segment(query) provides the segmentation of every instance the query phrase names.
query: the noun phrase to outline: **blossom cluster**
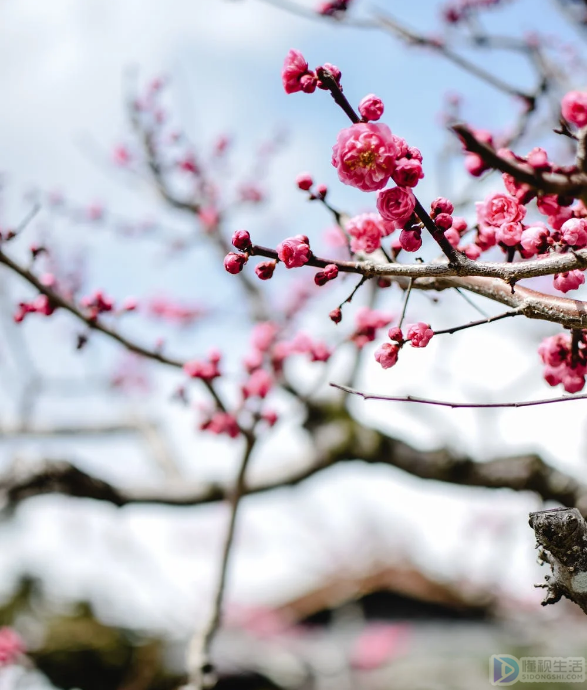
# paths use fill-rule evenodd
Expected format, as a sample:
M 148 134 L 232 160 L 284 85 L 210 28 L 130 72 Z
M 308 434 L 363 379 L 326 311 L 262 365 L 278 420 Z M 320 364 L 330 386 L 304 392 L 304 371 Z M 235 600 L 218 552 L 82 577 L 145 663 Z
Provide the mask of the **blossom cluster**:
M 577 393 L 584 388 L 587 371 L 587 333 L 583 331 L 574 331 L 574 336 L 566 334 L 559 334 L 545 339 L 539 347 L 538 352 L 545 366 L 543 374 L 547 383 L 552 386 L 562 384 L 567 393 Z

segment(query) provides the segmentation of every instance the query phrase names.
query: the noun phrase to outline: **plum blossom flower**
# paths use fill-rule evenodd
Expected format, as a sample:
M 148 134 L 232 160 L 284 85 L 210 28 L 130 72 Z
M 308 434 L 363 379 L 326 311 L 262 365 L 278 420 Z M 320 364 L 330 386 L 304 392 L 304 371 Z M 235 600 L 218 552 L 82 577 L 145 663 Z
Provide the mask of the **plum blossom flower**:
M 411 189 L 397 186 L 393 188 L 384 190 L 378 194 L 377 203 L 377 208 L 383 219 L 390 222 L 401 223 L 407 221 L 414 211 L 416 200 L 414 195 Z
M 273 380 L 269 373 L 264 370 L 259 368 L 252 373 L 243 387 L 243 395 L 245 398 L 254 397 L 265 398 L 273 386 Z
M 307 263 L 310 258 L 311 252 L 308 238 L 303 235 L 298 235 L 284 240 L 276 247 L 279 259 L 283 262 L 288 269 L 300 267 Z
M 229 252 L 225 257 L 224 262 L 224 266 L 226 271 L 232 274 L 238 274 L 243 270 L 244 266 L 248 260 L 247 256 L 242 254 L 238 254 L 234 252 Z
M 399 244 L 406 252 L 413 252 L 417 251 L 421 248 L 422 244 L 421 232 L 418 230 L 409 230 L 405 229 L 401 231 L 399 238 Z
M 542 223 L 537 223 L 532 226 L 526 227 L 522 232 L 520 243 L 524 251 L 524 257 L 529 258 L 543 252 L 546 248 L 546 244 L 549 234 L 548 228 Z
M 423 348 L 427 346 L 434 334 L 434 332 L 429 325 L 419 321 L 418 323 L 410 325 L 407 328 L 406 340 L 410 340 L 412 347 Z
M 353 217 L 347 222 L 346 229 L 351 238 L 351 251 L 356 252 L 363 251 L 367 253 L 372 253 L 381 246 L 381 238 L 386 234 L 382 224 L 382 220 L 380 216 L 374 213 L 368 213 Z
M 554 275 L 553 282 L 554 287 L 564 293 L 576 289 L 585 282 L 584 272 L 579 269 L 557 274 Z
M 383 114 L 384 110 L 384 105 L 381 99 L 373 94 L 369 94 L 362 99 L 358 107 L 359 113 L 364 120 L 371 121 L 379 120 Z
M 397 151 L 393 135 L 390 130 L 385 124 L 377 123 L 358 123 L 340 131 L 333 149 L 332 164 L 337 168 L 339 179 L 345 184 L 353 186 L 364 191 L 376 191 L 382 189 L 387 183 L 395 168 Z
M 282 81 L 285 91 L 289 94 L 301 91 L 308 93 L 312 93 L 316 88 L 317 80 L 315 73 L 309 71 L 307 62 L 300 51 L 291 48 L 284 61 L 282 72 Z
M 512 222 L 519 222 L 525 217 L 526 209 L 515 199 L 503 193 L 498 192 L 490 195 L 484 202 L 479 202 L 476 204 L 478 220 L 483 224 L 498 227 L 505 223 Z
M 396 162 L 396 167 L 392 175 L 394 182 L 401 187 L 415 187 L 424 176 L 421 162 L 415 159 L 401 158 Z
M 271 279 L 274 273 L 276 265 L 276 261 L 268 261 L 260 262 L 255 268 L 255 272 L 257 276 L 260 280 L 267 280 Z
M 582 218 L 571 218 L 563 223 L 560 229 L 564 240 L 567 244 L 576 248 L 577 250 L 587 246 L 587 221 Z
M 547 365 L 553 367 L 557 367 L 565 361 L 570 356 L 571 350 L 571 339 L 569 335 L 561 333 L 544 339 L 538 349 L 538 353 L 543 362 Z
M 383 369 L 387 369 L 392 367 L 397 363 L 399 351 L 398 345 L 387 343 L 383 343 L 374 353 L 375 360 L 380 364 Z
M 509 222 L 503 224 L 497 228 L 495 235 L 497 241 L 509 247 L 513 247 L 519 244 L 522 236 L 523 228 L 522 224 L 517 222 Z
M 313 179 L 309 173 L 300 173 L 296 178 L 296 184 L 300 190 L 307 191 L 312 187 L 313 183 Z
M 571 91 L 564 96 L 561 103 L 561 111 L 564 118 L 569 122 L 581 128 L 587 125 L 587 92 Z

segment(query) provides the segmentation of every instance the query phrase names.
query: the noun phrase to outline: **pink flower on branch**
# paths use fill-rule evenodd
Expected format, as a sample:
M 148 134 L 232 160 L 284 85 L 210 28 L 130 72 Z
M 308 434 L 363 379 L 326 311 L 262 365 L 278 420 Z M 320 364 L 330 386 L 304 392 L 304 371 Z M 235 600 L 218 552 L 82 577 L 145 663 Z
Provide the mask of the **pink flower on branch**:
M 359 105 L 358 109 L 361 116 L 365 121 L 375 121 L 380 119 L 384 111 L 384 105 L 381 99 L 373 94 L 369 94 L 362 99 Z
M 572 271 L 556 274 L 554 275 L 553 282 L 554 287 L 564 293 L 578 288 L 585 283 L 585 278 L 584 271 L 578 270 L 572 270 Z
M 429 325 L 422 322 L 407 326 L 406 340 L 410 340 L 412 347 L 423 348 L 427 346 L 434 334 L 434 332 Z
M 283 64 L 282 75 L 282 81 L 285 91 L 289 94 L 301 91 L 308 93 L 315 91 L 317 83 L 317 78 L 314 72 L 309 71 L 307 62 L 300 51 L 292 49 L 288 53 Z
M 354 252 L 360 252 L 371 253 L 377 250 L 381 245 L 381 237 L 387 234 L 383 226 L 381 217 L 377 214 L 373 213 L 367 213 L 355 217 L 349 220 L 346 225 L 346 229 L 351 238 L 351 250 Z
M 564 96 L 561 103 L 561 111 L 564 118 L 569 122 L 580 128 L 587 126 L 587 92 L 571 91 Z
M 384 190 L 378 194 L 377 203 L 377 208 L 382 217 L 385 221 L 397 223 L 402 223 L 408 220 L 414 211 L 416 203 L 416 199 L 411 189 L 397 186 L 393 188 Z
M 393 367 L 397 362 L 399 353 L 399 349 L 398 345 L 387 343 L 383 343 L 374 353 L 375 360 L 380 364 L 383 369 L 387 369 Z
M 394 138 L 389 128 L 385 124 L 359 123 L 340 131 L 333 149 L 332 164 L 337 168 L 339 179 L 345 184 L 350 185 L 367 192 L 380 190 L 386 185 L 395 168 L 397 151 Z
M 276 247 L 278 257 L 285 265 L 288 269 L 301 267 L 309 261 L 311 254 L 308 237 L 302 235 L 298 235 L 284 240 Z

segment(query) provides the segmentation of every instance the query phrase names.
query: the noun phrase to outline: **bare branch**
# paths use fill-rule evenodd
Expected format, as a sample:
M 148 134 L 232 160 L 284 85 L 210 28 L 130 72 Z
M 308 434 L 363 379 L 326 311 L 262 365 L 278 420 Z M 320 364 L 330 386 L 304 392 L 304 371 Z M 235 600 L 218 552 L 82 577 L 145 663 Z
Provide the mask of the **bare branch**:
M 519 408 L 579 400 L 587 399 L 587 394 L 583 394 L 529 401 L 504 402 L 500 403 L 466 403 L 454 402 L 424 398 L 416 396 L 391 396 L 376 394 L 367 394 L 349 387 L 341 385 L 331 382 L 329 385 L 346 393 L 359 396 L 366 400 L 378 400 L 392 402 L 404 402 L 446 407 L 454 409 L 486 409 Z

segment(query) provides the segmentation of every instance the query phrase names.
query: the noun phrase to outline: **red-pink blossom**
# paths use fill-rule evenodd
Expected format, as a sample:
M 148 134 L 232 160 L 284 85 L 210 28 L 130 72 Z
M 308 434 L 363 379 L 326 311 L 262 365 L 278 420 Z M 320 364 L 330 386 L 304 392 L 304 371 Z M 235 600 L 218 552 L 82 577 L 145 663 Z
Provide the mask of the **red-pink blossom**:
M 554 275 L 553 282 L 554 287 L 564 293 L 576 289 L 585 282 L 584 272 L 579 269 L 557 274 Z
M 583 248 L 587 246 L 587 221 L 582 218 L 571 218 L 563 223 L 560 229 L 561 231 L 563 240 L 569 245 L 577 249 Z
M 407 221 L 414 211 L 416 200 L 411 188 L 398 187 L 384 190 L 378 194 L 377 203 L 377 208 L 382 218 L 386 221 L 399 223 Z
M 334 279 L 338 276 L 338 267 L 334 264 L 328 264 L 323 270 L 316 273 L 314 279 L 316 285 L 321 286 Z
M 10 665 L 15 663 L 18 659 L 25 651 L 25 646 L 21 637 L 10 627 L 2 627 L 0 630 L 0 668 Z
M 547 152 L 543 149 L 539 147 L 534 147 L 527 156 L 526 159 L 529 165 L 535 170 L 542 171 L 549 170 L 551 166 L 548 160 L 548 156 Z
M 211 357 L 208 361 L 200 360 L 192 360 L 185 363 L 183 367 L 183 372 L 191 378 L 197 378 L 209 382 L 221 375 L 218 365 L 219 365 L 219 361 L 217 357 Z
M 362 251 L 367 253 L 371 253 L 378 249 L 381 245 L 381 239 L 384 234 L 384 230 L 381 217 L 377 214 L 373 213 L 366 213 L 350 219 L 346 225 L 346 229 L 351 238 L 351 250 L 354 252 Z
M 356 332 L 350 337 L 358 348 L 362 348 L 369 342 L 375 340 L 377 330 L 389 325 L 393 319 L 393 315 L 389 313 L 371 309 L 367 307 L 362 307 L 357 311 L 355 316 L 356 324 Z
M 480 226 L 478 230 L 477 236 L 475 240 L 475 244 L 477 244 L 482 251 L 486 251 L 492 247 L 496 245 L 496 228 L 489 226 Z
M 569 122 L 581 128 L 587 126 L 587 92 L 571 91 L 564 96 L 561 103 L 561 111 L 564 118 Z
M 296 178 L 296 184 L 298 188 L 304 191 L 310 190 L 313 184 L 313 179 L 309 173 L 300 173 Z
M 523 229 L 522 223 L 516 222 L 507 222 L 499 226 L 496 230 L 495 236 L 497 241 L 509 247 L 517 246 L 521 240 Z
M 465 168 L 472 176 L 477 177 L 481 176 L 489 167 L 485 162 L 478 154 L 472 153 L 468 153 L 465 157 Z
M 522 245 L 524 252 L 524 257 L 529 258 L 545 251 L 547 240 L 549 236 L 549 229 L 542 223 L 537 223 L 524 229 L 521 236 L 520 243 Z
M 226 271 L 232 274 L 236 274 L 240 273 L 243 269 L 248 260 L 248 256 L 243 254 L 238 254 L 233 252 L 229 252 L 225 257 L 224 262 L 224 266 Z
M 260 262 L 255 268 L 255 272 L 258 278 L 262 280 L 267 280 L 271 279 L 275 271 L 276 263 L 273 259 L 268 261 Z
M 261 419 L 267 423 L 269 427 L 273 427 L 277 422 L 279 418 L 277 413 L 272 410 L 265 410 L 261 415 Z
M 250 233 L 245 230 L 238 230 L 233 233 L 232 240 L 232 245 L 236 248 L 242 251 L 245 251 L 249 249 L 251 245 L 251 240 Z
M 424 177 L 421 161 L 415 159 L 401 158 L 396 163 L 396 167 L 392 174 L 392 178 L 395 183 L 401 187 L 416 187 L 420 179 Z
M 388 329 L 388 337 L 392 340 L 398 343 L 403 343 L 404 339 L 402 331 L 398 326 Z
M 412 347 L 422 348 L 426 347 L 434 335 L 434 331 L 430 327 L 430 325 L 419 321 L 418 323 L 410 325 L 407 328 L 406 340 L 410 340 Z
M 225 434 L 232 438 L 236 438 L 240 433 L 238 422 L 235 416 L 229 413 L 218 411 L 200 425 L 200 429 L 211 432 L 218 435 Z
M 387 369 L 392 367 L 397 363 L 399 351 L 399 346 L 389 343 L 383 343 L 374 353 L 375 360 L 380 364 L 383 369 Z
M 418 230 L 409 230 L 405 229 L 401 231 L 399 238 L 399 244 L 406 252 L 414 252 L 419 250 L 422 245 L 422 241 L 421 232 Z
M 270 391 L 273 385 L 273 380 L 269 373 L 262 369 L 258 369 L 250 375 L 248 380 L 243 387 L 243 395 L 245 398 L 254 397 L 265 398 Z
M 547 365 L 553 367 L 557 367 L 568 359 L 571 353 L 571 339 L 569 335 L 560 333 L 554 336 L 547 337 L 543 340 L 538 348 L 538 353 L 543 362 Z
M 351 0 L 326 0 L 325 2 L 321 2 L 316 10 L 318 14 L 325 16 L 335 16 L 339 14 L 339 13 L 343 13 L 347 10 Z
M 472 260 L 478 260 L 482 252 L 481 247 L 476 244 L 469 244 L 460 248 L 467 257 Z
M 268 351 L 275 341 L 279 328 L 273 321 L 265 321 L 259 323 L 254 326 L 251 336 L 251 342 L 254 348 L 255 348 L 262 352 Z
M 362 118 L 367 121 L 375 121 L 380 119 L 384 111 L 384 105 L 382 100 L 374 94 L 369 94 L 362 99 L 358 108 Z
M 439 214 L 448 214 L 450 217 L 454 211 L 454 205 L 449 199 L 442 197 L 437 197 L 431 204 L 431 214 L 432 218 L 436 218 Z
M 439 213 L 434 219 L 437 226 L 443 230 L 447 230 L 452 227 L 453 218 L 450 214 L 446 213 Z
M 336 324 L 340 323 L 342 320 L 342 312 L 340 308 L 334 308 L 329 314 L 329 318 Z
M 526 209 L 515 199 L 501 192 L 491 194 L 484 202 L 480 202 L 476 203 L 478 221 L 483 224 L 498 227 L 504 223 L 521 221 L 525 217 Z
M 311 254 L 308 237 L 301 235 L 298 235 L 284 240 L 276 247 L 279 259 L 283 262 L 288 269 L 300 267 L 309 261 Z
M 453 228 L 450 228 L 444 232 L 444 235 L 450 244 L 454 247 L 458 247 L 461 238 L 459 233 Z
M 358 123 L 340 131 L 333 149 L 332 164 L 337 168 L 339 179 L 344 183 L 358 188 L 364 191 L 376 191 L 382 189 L 387 183 L 395 168 L 395 160 L 397 151 L 393 136 L 390 130 L 385 124 L 377 123 Z
M 361 633 L 355 642 L 351 650 L 350 657 L 352 667 L 360 670 L 367 671 L 380 668 L 405 651 L 407 636 L 409 632 L 409 626 L 404 623 L 393 624 L 385 623 L 370 623 Z
M 307 62 L 300 51 L 291 48 L 284 61 L 282 72 L 282 82 L 286 93 L 290 94 L 300 91 L 304 91 L 310 93 L 314 91 L 316 87 L 317 78 L 315 74 L 309 71 Z

